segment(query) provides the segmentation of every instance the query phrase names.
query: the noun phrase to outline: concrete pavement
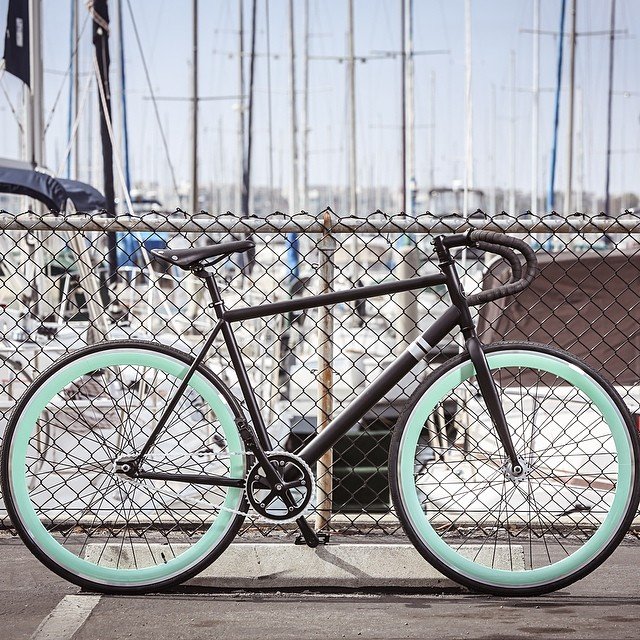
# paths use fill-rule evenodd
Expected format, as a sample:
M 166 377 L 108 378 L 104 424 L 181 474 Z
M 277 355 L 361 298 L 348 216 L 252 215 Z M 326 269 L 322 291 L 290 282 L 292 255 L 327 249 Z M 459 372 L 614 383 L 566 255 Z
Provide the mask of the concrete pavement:
M 472 595 L 460 589 L 441 593 L 434 589 L 428 593 L 391 593 L 383 591 L 333 593 L 298 590 L 291 592 L 216 592 L 194 581 L 173 592 L 139 597 L 93 597 L 66 583 L 40 565 L 17 540 L 0 538 L 0 639 L 7 640 L 29 639 L 40 626 L 36 639 L 48 638 L 81 640 L 130 638 L 179 639 L 314 638 L 325 640 L 348 638 L 431 638 L 446 639 L 469 638 L 604 638 L 619 639 L 640 637 L 640 543 L 626 543 L 596 572 L 569 588 L 548 596 L 528 599 L 506 599 Z

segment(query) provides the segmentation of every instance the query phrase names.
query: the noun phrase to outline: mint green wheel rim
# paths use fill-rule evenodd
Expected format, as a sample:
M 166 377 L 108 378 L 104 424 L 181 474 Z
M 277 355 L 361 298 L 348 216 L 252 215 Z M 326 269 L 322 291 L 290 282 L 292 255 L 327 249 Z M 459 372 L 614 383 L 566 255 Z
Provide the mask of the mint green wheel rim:
M 401 439 L 397 464 L 401 499 L 412 528 L 422 539 L 429 550 L 447 566 L 467 578 L 495 587 L 536 587 L 554 582 L 577 572 L 595 558 L 619 532 L 620 524 L 625 520 L 632 497 L 634 484 L 635 462 L 631 440 L 624 420 L 614 401 L 598 382 L 579 368 L 555 356 L 532 351 L 514 350 L 488 354 L 487 359 L 491 369 L 514 367 L 532 368 L 554 374 L 581 390 L 598 408 L 610 429 L 616 449 L 618 461 L 618 480 L 611 508 L 601 525 L 585 544 L 568 556 L 547 566 L 515 571 L 493 568 L 476 563 L 464 557 L 446 543 L 437 533 L 422 510 L 414 476 L 414 458 L 419 437 L 427 418 L 439 402 L 458 385 L 476 373 L 471 362 L 463 362 L 446 373 L 431 386 L 415 406 L 405 426 Z
M 30 499 L 27 484 L 27 450 L 36 421 L 52 398 L 64 387 L 88 372 L 110 366 L 142 366 L 154 368 L 180 379 L 187 373 L 188 365 L 167 355 L 145 349 L 109 349 L 74 360 L 54 374 L 41 385 L 25 407 L 12 436 L 8 471 L 12 495 L 16 511 L 29 536 L 42 552 L 63 569 L 79 577 L 102 584 L 114 586 L 141 586 L 167 580 L 187 571 L 205 557 L 228 532 L 242 503 L 243 489 L 228 487 L 224 502 L 215 521 L 198 541 L 183 552 L 160 565 L 133 569 L 116 568 L 97 565 L 74 554 L 58 542 L 47 530 L 38 517 Z M 245 471 L 243 447 L 231 410 L 216 388 L 201 374 L 196 372 L 188 384 L 212 407 L 222 427 L 230 453 L 239 454 L 230 456 L 230 477 L 243 479 Z

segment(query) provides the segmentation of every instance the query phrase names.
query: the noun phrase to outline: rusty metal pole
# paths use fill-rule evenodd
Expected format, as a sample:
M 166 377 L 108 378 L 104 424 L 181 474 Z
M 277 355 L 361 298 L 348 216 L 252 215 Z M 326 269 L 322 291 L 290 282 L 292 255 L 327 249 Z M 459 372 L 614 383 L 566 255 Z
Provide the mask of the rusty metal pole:
M 331 307 L 321 307 L 318 312 L 317 335 L 317 355 L 318 361 L 317 384 L 318 395 L 317 414 L 317 432 L 320 433 L 329 424 L 333 411 L 333 342 L 334 320 Z M 317 506 L 315 528 L 320 530 L 327 526 L 330 520 L 332 511 L 333 450 L 329 449 L 316 463 L 316 502 Z M 336 240 L 331 234 L 332 221 L 331 212 L 326 210 L 323 219 L 325 230 L 319 244 L 319 257 L 320 293 L 327 293 L 333 289 L 334 269 L 334 254 L 336 247 Z

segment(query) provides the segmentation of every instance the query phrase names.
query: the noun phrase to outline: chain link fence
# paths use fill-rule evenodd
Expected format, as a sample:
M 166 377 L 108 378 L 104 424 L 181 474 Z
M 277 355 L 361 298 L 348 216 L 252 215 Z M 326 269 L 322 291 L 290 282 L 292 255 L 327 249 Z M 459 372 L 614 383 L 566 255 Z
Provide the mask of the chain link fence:
M 488 216 L 479 211 L 467 219 L 426 215 L 415 218 L 375 213 L 363 218 L 340 217 L 328 209 L 317 216 L 274 214 L 265 218 L 199 215 L 188 217 L 180 213 L 111 217 L 104 215 L 0 214 L 0 432 L 4 432 L 12 407 L 36 376 L 66 353 L 99 340 L 136 339 L 156 341 L 192 354 L 198 351 L 215 320 L 201 279 L 152 258 L 151 248 L 180 248 L 250 236 L 256 243 L 255 255 L 233 255 L 218 266 L 218 281 L 229 309 L 435 273 L 431 240 L 435 234 L 463 231 L 471 227 L 517 234 L 537 249 L 542 272 L 527 292 L 478 308 L 478 327 L 483 341 L 528 340 L 559 346 L 584 359 L 615 384 L 635 416 L 640 415 L 640 217 L 628 212 L 616 218 L 576 216 Z M 280 450 L 295 451 L 342 409 L 449 305 L 444 286 L 250 321 L 234 326 L 270 435 Z M 314 468 L 317 486 L 310 517 L 317 529 L 354 533 L 399 533 L 399 524 L 392 510 L 387 477 L 387 453 L 393 427 L 412 392 L 431 370 L 461 350 L 457 336 L 450 336 L 352 429 Z M 504 283 L 510 274 L 504 261 L 464 249 L 456 256 L 467 294 Z M 220 339 L 206 364 L 239 395 L 234 372 Z M 454 447 L 466 434 L 452 416 L 444 416 L 437 430 L 444 447 Z M 76 416 L 75 429 L 105 428 L 94 415 Z M 287 527 L 249 518 L 246 529 L 268 532 Z M 567 418 L 567 429 L 580 414 L 577 410 Z M 61 473 L 62 484 L 73 480 Z M 42 456 L 56 454 L 45 447 Z M 3 506 L 2 522 L 9 526 Z M 97 406 L 93 397 L 86 410 Z

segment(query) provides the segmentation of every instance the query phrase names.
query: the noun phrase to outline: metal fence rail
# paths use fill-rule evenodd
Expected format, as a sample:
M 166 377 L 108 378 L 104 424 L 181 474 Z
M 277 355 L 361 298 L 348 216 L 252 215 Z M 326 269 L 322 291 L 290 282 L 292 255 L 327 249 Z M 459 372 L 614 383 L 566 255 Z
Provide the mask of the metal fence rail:
M 0 211 L 0 230 L 96 231 L 145 231 L 195 233 L 248 233 L 275 234 L 291 232 L 319 234 L 326 231 L 328 225 L 333 234 L 370 233 L 407 233 L 422 234 L 457 233 L 471 228 L 515 234 L 554 233 L 570 234 L 599 233 L 640 233 L 640 215 L 633 212 L 626 212 L 618 216 L 577 214 L 566 217 L 553 213 L 543 216 L 526 214 L 516 217 L 504 213 L 490 216 L 478 211 L 468 218 L 455 215 L 444 217 L 428 214 L 412 217 L 401 214 L 388 215 L 382 212 L 375 212 L 365 217 L 339 217 L 330 208 L 315 216 L 303 213 L 292 216 L 278 212 L 262 217 L 251 216 L 242 218 L 229 214 L 214 216 L 204 213 L 189 217 L 180 211 L 170 214 L 151 213 L 133 216 L 128 215 L 108 216 L 104 214 L 37 214 L 30 212 L 16 214 Z
M 228 307 L 233 308 L 433 273 L 431 236 L 474 228 L 518 234 L 536 248 L 543 270 L 527 296 L 484 305 L 477 314 L 483 339 L 530 339 L 564 348 L 584 358 L 617 386 L 634 414 L 640 415 L 640 216 L 630 213 L 613 218 L 601 216 L 488 216 L 479 211 L 471 217 L 391 216 L 378 212 L 362 218 L 338 216 L 329 209 L 316 216 L 274 214 L 265 218 L 151 213 L 143 216 L 0 214 L 0 432 L 4 431 L 12 406 L 39 373 L 65 353 L 101 339 L 139 338 L 157 341 L 191 353 L 201 345 L 214 320 L 200 280 L 152 259 L 149 249 L 165 245 L 178 248 L 251 234 L 257 244 L 254 262 L 235 255 L 219 266 L 219 278 Z M 238 329 L 238 339 L 272 437 L 284 450 L 293 451 L 361 391 L 398 352 L 446 309 L 445 291 L 438 289 L 393 295 L 316 311 L 246 321 Z M 409 376 L 354 428 L 315 468 L 317 487 L 312 513 L 317 527 L 329 530 L 396 533 L 399 527 L 391 508 L 387 478 L 387 451 L 393 427 L 411 392 L 428 373 L 460 349 L 455 336 L 450 336 L 428 363 Z M 468 250 L 458 258 L 467 294 L 502 282 L 507 273 L 502 263 Z M 218 344 L 207 364 L 235 389 L 236 382 L 225 352 Z M 118 264 L 108 265 L 108 234 L 117 234 Z M 266 532 L 276 527 L 255 519 L 251 524 Z

